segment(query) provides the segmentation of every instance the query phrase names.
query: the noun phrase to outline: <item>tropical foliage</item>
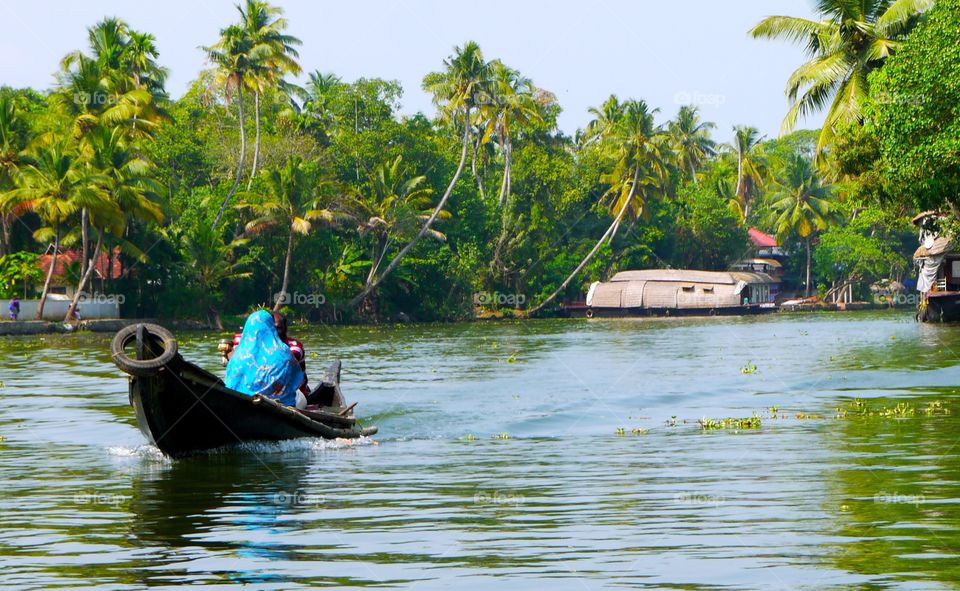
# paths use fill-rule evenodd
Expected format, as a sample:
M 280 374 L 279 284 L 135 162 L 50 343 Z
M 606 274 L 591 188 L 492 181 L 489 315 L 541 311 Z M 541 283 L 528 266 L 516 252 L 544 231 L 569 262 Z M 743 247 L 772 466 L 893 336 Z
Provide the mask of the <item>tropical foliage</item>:
M 545 312 L 582 297 L 588 285 L 623 269 L 661 267 L 724 269 L 752 252 L 746 233 L 751 226 L 777 235 L 791 256 L 783 293 L 808 292 L 817 281 L 904 279 L 910 245 L 903 228 L 914 204 L 939 206 L 938 194 L 950 188 L 956 102 L 935 81 L 956 79 L 954 49 L 937 51 L 937 40 L 956 38 L 956 0 L 943 0 L 910 35 L 926 3 L 903 0 L 860 5 L 821 1 L 822 22 L 771 16 L 753 34 L 805 41 L 813 59 L 791 78 L 789 128 L 798 117 L 831 105 L 823 132 L 803 130 L 768 139 L 748 124 L 721 132 L 692 104 L 664 113 L 639 98 L 613 96 L 589 110 L 590 122 L 570 138 L 556 126 L 561 107 L 549 90 L 468 40 L 422 79 L 437 112 L 400 115 L 403 88 L 395 81 L 368 77 L 350 81 L 319 68 L 300 78 L 299 45 L 280 9 L 260 0 L 244 0 L 229 23 L 202 49 L 210 64 L 179 99 L 170 98 L 154 39 L 117 19 L 105 19 L 89 28 L 89 48 L 65 55 L 50 91 L 0 88 L 0 246 L 6 292 L 35 288 L 41 295 L 69 283 L 78 306 L 82 292 L 123 293 L 126 316 L 195 317 L 212 324 L 260 305 L 281 307 L 308 319 L 330 321 L 470 318 L 492 306 L 477 294 L 508 294 L 530 312 Z M 913 93 L 933 99 L 896 110 L 881 98 Z M 21 269 L 43 255 L 45 275 Z M 915 182 L 927 166 L 942 172 L 925 184 Z M 904 150 L 908 136 L 920 138 L 915 150 Z M 929 61 L 937 74 L 921 73 Z

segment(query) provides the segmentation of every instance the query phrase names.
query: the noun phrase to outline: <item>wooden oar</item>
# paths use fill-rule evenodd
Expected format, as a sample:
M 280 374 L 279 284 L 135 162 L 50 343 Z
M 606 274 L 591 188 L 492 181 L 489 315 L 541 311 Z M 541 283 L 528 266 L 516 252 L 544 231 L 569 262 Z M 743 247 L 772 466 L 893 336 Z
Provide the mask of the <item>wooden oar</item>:
M 351 411 L 352 411 L 357 404 L 359 402 L 354 402 L 349 406 L 338 413 L 338 416 L 345 416 Z

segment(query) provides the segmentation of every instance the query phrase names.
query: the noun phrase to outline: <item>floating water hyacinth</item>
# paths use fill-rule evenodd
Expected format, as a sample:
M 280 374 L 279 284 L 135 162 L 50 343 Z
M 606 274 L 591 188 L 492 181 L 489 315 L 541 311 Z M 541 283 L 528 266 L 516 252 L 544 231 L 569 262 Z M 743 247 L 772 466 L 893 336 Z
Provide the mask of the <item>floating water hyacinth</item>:
M 704 430 L 714 430 L 733 429 L 738 430 L 759 429 L 761 425 L 761 418 L 755 414 L 754 416 L 745 418 L 736 418 L 710 419 L 705 417 L 698 421 L 699 426 Z

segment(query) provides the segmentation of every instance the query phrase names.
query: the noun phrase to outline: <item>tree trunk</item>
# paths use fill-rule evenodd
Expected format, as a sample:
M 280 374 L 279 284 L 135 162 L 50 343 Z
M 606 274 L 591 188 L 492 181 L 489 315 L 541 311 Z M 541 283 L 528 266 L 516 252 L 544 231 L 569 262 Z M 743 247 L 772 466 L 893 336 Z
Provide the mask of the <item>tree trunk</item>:
M 291 226 L 289 236 L 284 266 L 284 270 L 281 290 L 275 300 L 273 311 L 279 311 L 282 305 L 288 301 L 287 293 L 289 277 L 289 273 L 292 257 L 292 253 L 294 241 L 294 232 Z
M 71 321 L 79 303 L 80 298 L 96 267 L 95 260 L 102 247 L 103 239 L 103 230 L 101 229 L 99 233 L 98 239 L 91 258 L 87 262 L 85 273 L 82 275 L 77 289 L 65 316 L 64 321 L 66 323 Z
M 85 206 L 81 212 L 81 260 L 80 277 L 82 278 L 86 273 L 89 256 L 89 211 Z
M 690 166 L 691 179 L 694 185 L 694 186 L 698 186 L 698 182 L 696 170 L 696 169 L 691 159 Z
M 251 171 L 247 186 L 247 190 L 249 191 L 257 171 L 260 150 L 261 136 L 260 105 L 260 94 L 257 90 L 254 95 L 255 97 L 255 137 L 253 159 Z
M 485 195 L 482 180 L 477 170 L 477 158 L 478 146 L 480 139 L 479 135 L 476 142 L 472 143 L 473 149 L 473 154 L 471 167 L 473 176 L 474 176 L 482 202 L 485 201 Z
M 811 240 L 809 236 L 806 239 L 806 274 L 805 293 L 805 297 L 810 297 L 811 289 L 810 291 L 811 275 Z
M 603 244 L 619 225 L 625 215 L 634 196 L 639 175 L 639 167 L 635 167 L 635 170 L 631 190 L 625 202 L 617 216 L 600 239 L 593 248 L 575 269 L 559 287 L 549 296 L 543 301 L 529 311 L 529 315 L 533 315 L 540 311 L 543 307 L 554 299 L 557 295 L 563 291 L 595 255 Z
M 0 234 L 0 257 L 8 254 L 12 251 L 11 240 L 11 214 L 0 214 L 0 222 L 2 222 L 2 234 Z
M 507 139 L 504 144 L 504 174 L 501 186 L 498 200 L 499 206 L 503 207 L 509 195 L 510 187 L 511 159 L 512 146 L 510 144 L 509 139 Z
M 372 283 L 367 286 L 349 302 L 350 307 L 355 307 L 367 297 L 399 264 L 401 260 L 427 232 L 443 209 L 464 169 L 470 144 L 470 117 L 469 108 L 465 112 L 464 133 L 460 159 L 457 169 L 441 200 L 416 236 L 396 255 L 381 275 Z
M 239 157 L 233 183 L 220 207 L 218 212 L 212 224 L 212 228 L 216 228 L 224 215 L 226 208 L 236 189 L 241 179 L 245 159 L 246 145 L 245 122 L 242 87 L 242 79 L 237 87 L 238 91 L 238 104 L 239 116 L 240 136 L 241 144 Z
M 386 234 L 382 234 L 377 240 L 373 249 L 373 255 L 371 258 L 371 267 L 365 282 L 365 286 L 370 284 L 376 276 L 376 273 L 379 268 L 386 253 L 388 244 L 388 238 Z
M 43 313 L 49 289 L 58 259 L 60 235 L 59 227 L 55 231 L 55 236 L 54 249 L 51 262 L 38 305 L 35 320 L 42 320 Z

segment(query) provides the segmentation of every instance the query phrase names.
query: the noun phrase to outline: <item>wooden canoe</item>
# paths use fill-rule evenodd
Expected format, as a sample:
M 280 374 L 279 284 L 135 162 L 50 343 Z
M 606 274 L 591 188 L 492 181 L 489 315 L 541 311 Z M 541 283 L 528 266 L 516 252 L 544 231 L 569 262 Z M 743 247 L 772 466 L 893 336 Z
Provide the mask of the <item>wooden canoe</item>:
M 217 376 L 185 360 L 179 353 L 173 335 L 158 325 L 138 324 L 126 327 L 116 334 L 112 347 L 113 359 L 119 368 L 129 374 L 129 400 L 134 409 L 139 428 L 150 442 L 167 455 L 178 457 L 197 452 L 250 441 L 279 441 L 305 437 L 336 438 L 357 438 L 377 433 L 377 427 L 361 427 L 352 412 L 353 406 L 346 406 L 339 384 L 340 361 L 333 363 L 308 399 L 315 403 L 306 410 L 298 410 L 262 396 L 250 396 L 227 388 Z M 136 357 L 130 357 L 125 349 L 132 344 L 136 344 Z

